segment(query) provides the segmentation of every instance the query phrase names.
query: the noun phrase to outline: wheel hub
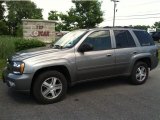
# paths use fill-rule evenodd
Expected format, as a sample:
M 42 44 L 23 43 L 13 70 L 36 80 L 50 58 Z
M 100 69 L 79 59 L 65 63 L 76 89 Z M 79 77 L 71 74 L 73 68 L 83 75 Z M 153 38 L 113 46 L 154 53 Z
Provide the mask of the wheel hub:
M 51 78 L 47 78 L 46 81 L 45 79 L 41 86 L 41 92 L 44 97 L 48 99 L 52 99 L 58 97 L 59 93 L 60 94 L 62 90 L 62 84 L 60 80 L 58 78 L 54 77 L 49 77 Z
M 141 66 L 137 69 L 136 74 L 136 79 L 139 81 L 144 81 L 146 77 L 147 73 L 146 68 L 143 66 Z

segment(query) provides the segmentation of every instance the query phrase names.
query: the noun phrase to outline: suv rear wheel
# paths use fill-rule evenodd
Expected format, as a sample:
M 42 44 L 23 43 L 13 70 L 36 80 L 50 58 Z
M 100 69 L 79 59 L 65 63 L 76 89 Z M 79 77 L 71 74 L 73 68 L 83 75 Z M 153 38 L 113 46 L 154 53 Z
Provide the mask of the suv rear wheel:
M 149 73 L 147 64 L 143 62 L 137 62 L 134 67 L 132 72 L 131 79 L 131 83 L 137 85 L 139 85 L 145 83 L 145 82 L 148 78 L 148 73 Z
M 61 100 L 65 97 L 67 89 L 67 82 L 63 74 L 57 71 L 47 71 L 41 74 L 37 77 L 33 86 L 33 94 L 36 100 L 40 103 L 44 104 L 48 104 L 57 102 Z

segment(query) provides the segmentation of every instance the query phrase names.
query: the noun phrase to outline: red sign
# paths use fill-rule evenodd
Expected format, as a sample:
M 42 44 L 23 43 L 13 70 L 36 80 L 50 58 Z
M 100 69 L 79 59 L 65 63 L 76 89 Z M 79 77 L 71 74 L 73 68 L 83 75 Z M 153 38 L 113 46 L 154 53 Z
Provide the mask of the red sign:
M 36 29 L 39 29 L 37 31 L 33 31 L 31 34 L 31 36 L 35 37 L 40 36 L 46 36 L 44 37 L 49 36 L 50 32 L 48 31 L 43 31 L 43 28 L 45 27 L 38 25 L 37 24 Z
M 31 36 L 35 37 L 40 36 L 49 36 L 49 33 L 51 32 L 47 31 L 33 31 L 31 35 Z
M 49 31 L 38 31 L 38 36 L 49 36 Z

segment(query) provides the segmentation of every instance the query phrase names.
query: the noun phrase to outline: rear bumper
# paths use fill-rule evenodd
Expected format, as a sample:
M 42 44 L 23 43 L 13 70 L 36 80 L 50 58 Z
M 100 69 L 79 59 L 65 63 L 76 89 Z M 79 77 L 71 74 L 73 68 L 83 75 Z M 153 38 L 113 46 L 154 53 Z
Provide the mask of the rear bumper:
M 14 75 L 16 74 L 10 73 L 6 70 L 8 69 L 5 69 L 2 74 L 3 82 L 7 84 L 8 86 L 9 87 L 10 87 L 15 90 L 18 91 L 20 91 L 29 92 L 31 87 L 32 75 L 30 74 Z

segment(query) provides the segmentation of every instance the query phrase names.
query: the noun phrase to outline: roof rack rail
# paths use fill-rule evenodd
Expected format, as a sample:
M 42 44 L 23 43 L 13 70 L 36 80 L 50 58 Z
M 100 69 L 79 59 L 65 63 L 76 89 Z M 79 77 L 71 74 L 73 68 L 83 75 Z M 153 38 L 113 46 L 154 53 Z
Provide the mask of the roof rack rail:
M 115 26 L 114 28 L 134 28 L 131 26 Z M 102 28 L 112 28 L 114 27 L 108 26 L 106 26 L 104 27 Z

